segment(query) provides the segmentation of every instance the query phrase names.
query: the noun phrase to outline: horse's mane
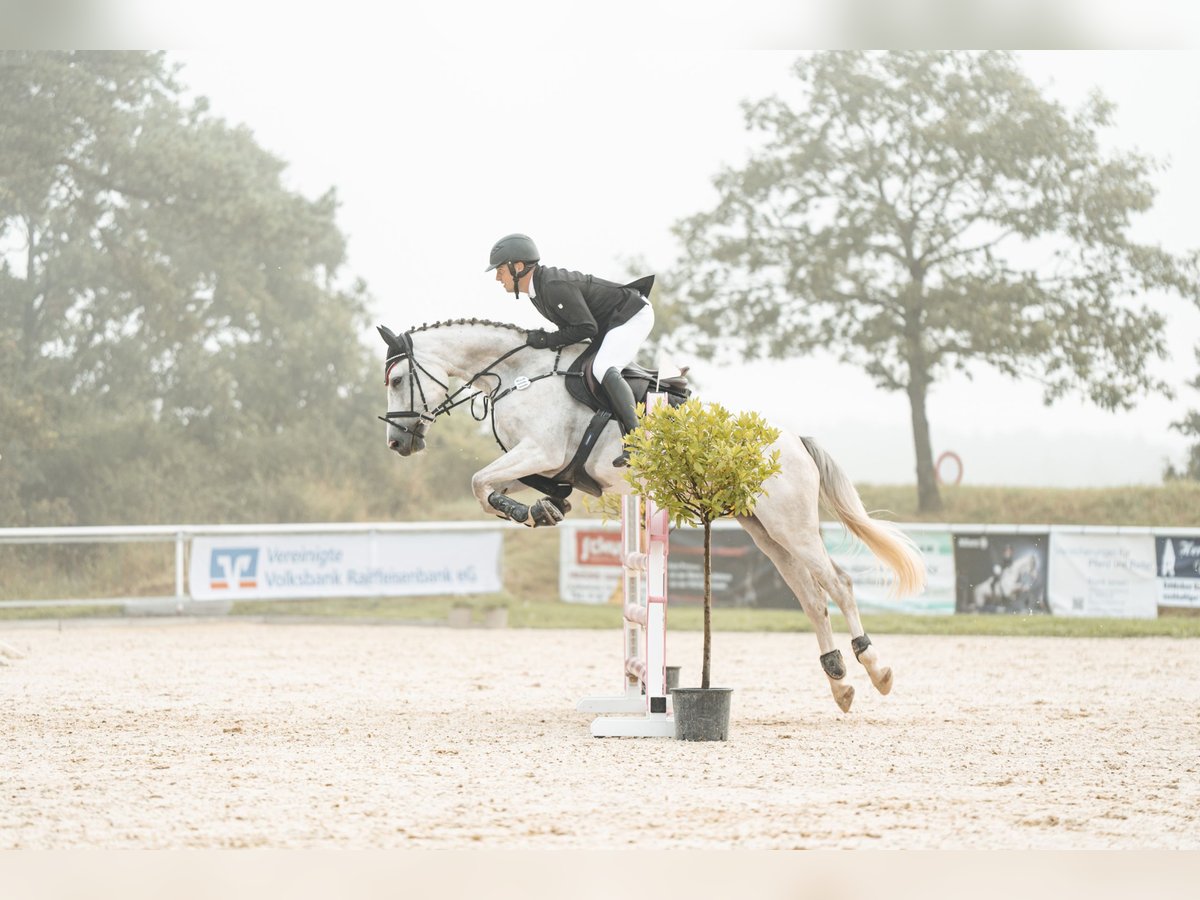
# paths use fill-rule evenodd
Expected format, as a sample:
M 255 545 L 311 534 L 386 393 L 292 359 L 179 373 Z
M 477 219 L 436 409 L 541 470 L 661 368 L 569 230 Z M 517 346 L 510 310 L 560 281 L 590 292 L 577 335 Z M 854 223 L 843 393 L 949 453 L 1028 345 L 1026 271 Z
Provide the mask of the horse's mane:
M 409 333 L 413 333 L 433 329 L 458 325 L 472 325 L 485 326 L 508 329 L 524 335 L 528 329 L 514 324 L 474 318 L 468 319 L 456 319 L 433 323 L 424 323 L 418 327 L 411 328 Z

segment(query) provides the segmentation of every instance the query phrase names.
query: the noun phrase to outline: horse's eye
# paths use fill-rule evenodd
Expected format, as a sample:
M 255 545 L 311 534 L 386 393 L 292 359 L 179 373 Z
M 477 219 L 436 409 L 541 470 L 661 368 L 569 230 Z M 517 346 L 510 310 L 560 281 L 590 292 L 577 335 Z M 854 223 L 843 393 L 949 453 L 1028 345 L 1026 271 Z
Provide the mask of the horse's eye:
M 402 376 L 395 376 L 391 381 L 391 388 L 399 388 L 402 381 Z

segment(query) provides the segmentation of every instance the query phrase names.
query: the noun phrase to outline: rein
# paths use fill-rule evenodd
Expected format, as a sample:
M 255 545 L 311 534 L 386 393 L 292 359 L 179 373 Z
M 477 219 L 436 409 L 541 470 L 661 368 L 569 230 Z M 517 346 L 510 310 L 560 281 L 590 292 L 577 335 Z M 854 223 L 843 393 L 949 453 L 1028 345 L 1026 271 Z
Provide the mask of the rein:
M 430 424 L 442 415 L 465 403 L 472 403 L 472 417 L 481 422 L 491 413 L 493 434 L 499 446 L 507 452 L 496 431 L 494 412 L 496 403 L 514 391 L 524 390 L 537 381 L 565 373 L 558 371 L 563 348 L 558 349 L 551 372 L 533 377 L 518 376 L 510 387 L 502 391 L 502 379 L 492 368 L 529 346 L 523 344 L 503 354 L 465 381 L 462 387 L 450 394 L 448 384 L 435 377 L 415 358 L 411 335 L 406 333 L 398 336 L 399 342 L 398 352 L 388 357 L 385 362 L 385 385 L 390 384 L 392 369 L 403 360 L 408 362 L 410 411 L 389 411 L 377 418 L 408 434 L 423 438 Z M 448 392 L 446 399 L 433 408 L 429 407 L 420 377 L 420 372 Z M 470 390 L 476 380 L 489 377 L 496 378 L 496 386 L 487 394 L 482 388 L 458 400 L 459 395 Z M 475 415 L 474 400 L 483 396 L 483 415 Z M 420 419 L 410 428 L 398 420 Z M 422 410 L 417 411 L 416 400 L 419 393 Z

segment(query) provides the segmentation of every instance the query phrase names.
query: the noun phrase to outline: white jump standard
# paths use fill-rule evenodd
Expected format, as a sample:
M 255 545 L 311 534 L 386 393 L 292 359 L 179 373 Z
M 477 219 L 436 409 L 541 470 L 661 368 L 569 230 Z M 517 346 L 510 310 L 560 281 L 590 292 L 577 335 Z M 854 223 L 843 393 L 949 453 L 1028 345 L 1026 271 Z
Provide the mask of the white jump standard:
M 666 510 L 659 509 L 651 498 L 632 494 L 621 497 L 621 556 L 623 568 L 624 695 L 584 698 L 576 705 L 580 711 L 602 713 L 641 713 L 635 716 L 599 716 L 591 723 L 591 734 L 596 737 L 674 737 L 674 721 L 670 714 L 666 686 L 666 640 L 667 562 L 669 550 L 669 517 Z M 647 398 L 648 409 L 666 400 L 663 394 L 650 394 Z M 644 517 L 638 506 L 644 506 Z

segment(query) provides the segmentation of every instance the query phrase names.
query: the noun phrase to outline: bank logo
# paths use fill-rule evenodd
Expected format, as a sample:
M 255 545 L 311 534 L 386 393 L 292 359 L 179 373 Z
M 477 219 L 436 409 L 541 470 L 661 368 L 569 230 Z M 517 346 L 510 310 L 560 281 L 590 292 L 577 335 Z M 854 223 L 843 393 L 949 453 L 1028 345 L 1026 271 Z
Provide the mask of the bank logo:
M 212 548 L 210 566 L 210 588 L 216 590 L 235 588 L 245 589 L 257 587 L 257 569 L 259 548 Z

